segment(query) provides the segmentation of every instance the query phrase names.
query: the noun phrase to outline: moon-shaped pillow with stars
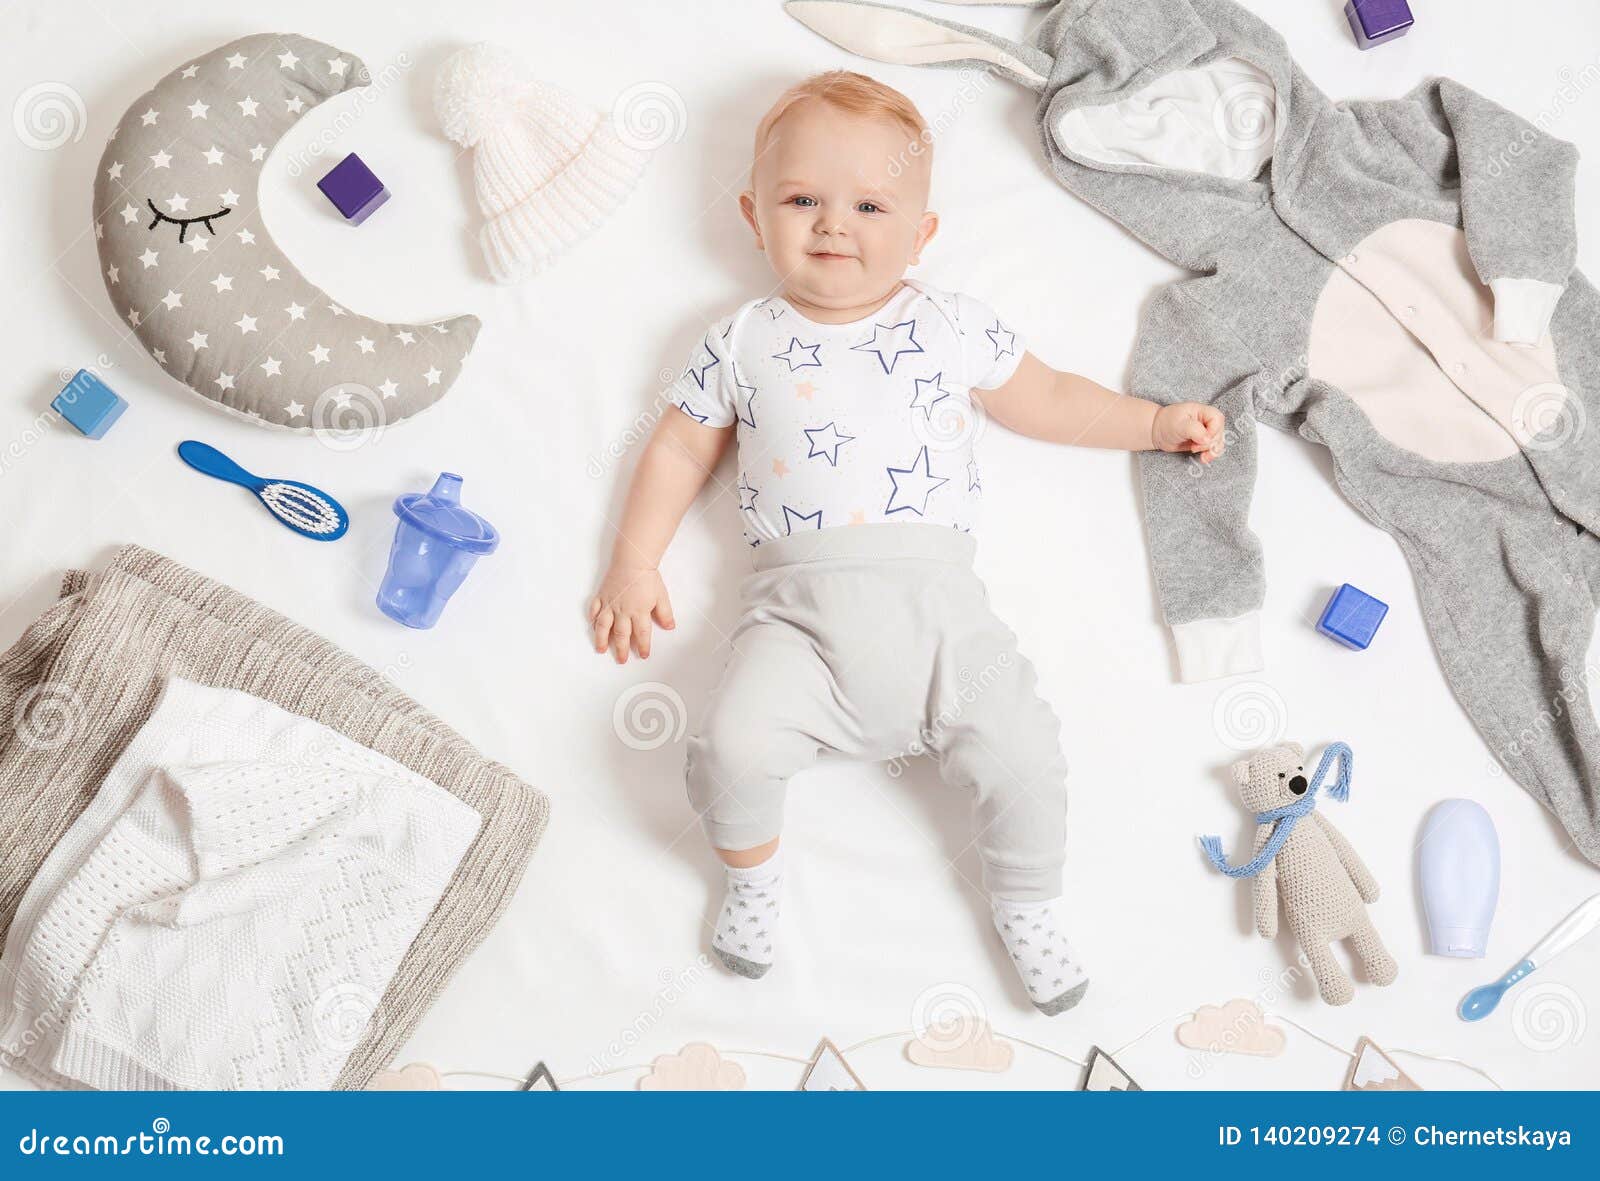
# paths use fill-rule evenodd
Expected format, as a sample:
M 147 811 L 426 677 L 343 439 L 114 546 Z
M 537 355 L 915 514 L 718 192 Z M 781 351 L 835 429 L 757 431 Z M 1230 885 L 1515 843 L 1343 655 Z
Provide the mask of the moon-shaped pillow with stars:
M 436 402 L 452 385 L 481 325 L 472 315 L 429 324 L 389 324 L 355 314 L 335 303 L 302 275 L 267 233 L 259 213 L 258 182 L 267 154 L 304 112 L 347 89 L 367 85 L 371 75 L 359 59 L 301 35 L 259 34 L 239 39 L 176 69 L 131 105 L 108 141 L 94 185 L 95 232 L 104 279 L 118 315 L 165 371 L 211 402 L 262 424 L 295 430 L 367 428 L 402 421 Z

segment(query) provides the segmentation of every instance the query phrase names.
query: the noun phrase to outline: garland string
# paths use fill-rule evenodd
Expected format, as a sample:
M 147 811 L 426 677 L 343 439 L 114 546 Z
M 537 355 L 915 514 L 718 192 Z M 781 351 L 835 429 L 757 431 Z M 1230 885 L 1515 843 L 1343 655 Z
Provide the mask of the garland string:
M 1480 1076 L 1498 1090 L 1505 1089 L 1490 1073 L 1475 1065 L 1455 1057 L 1436 1055 L 1404 1048 L 1391 1048 L 1385 1052 L 1459 1066 Z M 556 1085 L 564 1090 L 573 1084 L 628 1072 L 649 1071 L 652 1064 L 628 1064 L 556 1080 Z M 1114 1058 L 1140 1044 L 1157 1031 L 1193 1014 L 1195 1010 L 1189 1009 L 1157 1021 L 1111 1052 Z M 991 1030 L 993 1036 L 1019 1044 L 1083 1068 L 1087 1065 L 1083 1060 L 1049 1046 L 1013 1035 Z M 1279 1014 L 1263 1013 L 1264 1018 L 1285 1022 L 1316 1041 L 1347 1058 L 1355 1059 L 1353 1052 L 1329 1040 L 1292 1018 Z M 917 1036 L 914 1030 L 901 1029 L 863 1038 L 841 1049 L 839 1053 L 844 1056 L 883 1041 Z M 809 1066 L 814 1059 L 765 1050 L 719 1050 L 720 1055 L 760 1057 Z M 470 1076 L 522 1084 L 525 1078 L 491 1072 L 461 1069 L 440 1072 L 440 1078 Z

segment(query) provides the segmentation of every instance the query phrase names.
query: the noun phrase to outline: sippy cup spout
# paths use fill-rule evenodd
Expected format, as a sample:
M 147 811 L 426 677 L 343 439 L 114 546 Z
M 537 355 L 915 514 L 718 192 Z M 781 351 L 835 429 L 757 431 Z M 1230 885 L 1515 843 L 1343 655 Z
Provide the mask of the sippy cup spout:
M 429 493 L 430 497 L 436 500 L 451 503 L 459 503 L 462 477 L 454 473 L 442 472 L 436 480 Z

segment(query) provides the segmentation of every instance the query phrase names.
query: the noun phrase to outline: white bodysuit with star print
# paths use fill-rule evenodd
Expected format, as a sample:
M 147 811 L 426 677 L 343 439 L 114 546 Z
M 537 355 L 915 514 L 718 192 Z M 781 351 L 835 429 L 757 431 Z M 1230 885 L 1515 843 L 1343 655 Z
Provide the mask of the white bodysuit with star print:
M 669 396 L 684 412 L 710 427 L 738 424 L 740 506 L 747 540 L 754 545 L 803 530 L 892 522 L 924 522 L 970 531 L 976 524 L 981 489 L 972 447 L 980 424 L 969 391 L 996 388 L 1011 378 L 1025 349 L 1020 338 L 979 300 L 907 282 L 880 310 L 864 319 L 846 324 L 820 324 L 805 317 L 779 295 L 747 304 L 708 331 Z

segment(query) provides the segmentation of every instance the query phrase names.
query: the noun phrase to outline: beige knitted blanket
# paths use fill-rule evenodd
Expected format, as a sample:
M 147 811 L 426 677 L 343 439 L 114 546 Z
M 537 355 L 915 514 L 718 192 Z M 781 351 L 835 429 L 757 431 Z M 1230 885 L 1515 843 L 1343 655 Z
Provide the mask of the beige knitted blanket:
M 325 725 L 388 757 L 452 793 L 482 815 L 483 824 L 443 895 L 403 958 L 335 1086 L 359 1090 L 390 1061 L 464 957 L 479 943 L 509 900 L 548 819 L 548 799 L 505 768 L 480 756 L 472 745 L 372 670 L 328 642 L 241 594 L 138 546 L 126 546 L 98 576 L 72 570 L 63 580 L 62 595 L 0 659 L 0 948 L 9 931 L 19 900 L 47 854 L 92 798 L 127 743 L 149 718 L 168 675 L 246 692 Z

